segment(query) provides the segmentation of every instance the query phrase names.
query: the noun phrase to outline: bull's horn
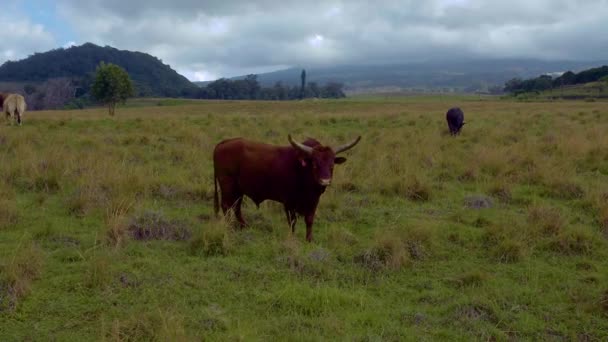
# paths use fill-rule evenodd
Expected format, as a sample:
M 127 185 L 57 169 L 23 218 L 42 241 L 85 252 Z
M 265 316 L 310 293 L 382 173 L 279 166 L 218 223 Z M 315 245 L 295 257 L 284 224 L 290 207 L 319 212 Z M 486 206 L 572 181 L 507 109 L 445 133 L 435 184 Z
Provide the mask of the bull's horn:
M 310 147 L 294 141 L 291 136 L 292 135 L 288 135 L 288 139 L 292 146 L 297 149 L 309 155 L 311 155 L 313 150 L 314 149 Z
M 350 143 L 338 146 L 335 150 L 335 154 L 339 154 L 340 153 L 348 150 L 352 148 L 361 140 L 361 136 L 358 136 L 355 140 Z

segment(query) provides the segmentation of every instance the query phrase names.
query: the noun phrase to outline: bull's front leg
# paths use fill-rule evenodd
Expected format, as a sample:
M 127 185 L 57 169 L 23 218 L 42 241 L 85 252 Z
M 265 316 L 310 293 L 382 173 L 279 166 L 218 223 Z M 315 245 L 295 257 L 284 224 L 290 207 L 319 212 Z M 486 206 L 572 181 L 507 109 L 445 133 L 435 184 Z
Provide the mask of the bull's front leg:
M 284 208 L 286 214 L 287 220 L 292 232 L 292 235 L 295 231 L 295 226 L 297 222 L 297 214 L 295 210 L 288 209 L 286 205 Z
M 306 230 L 306 239 L 308 242 L 312 242 L 313 241 L 313 237 L 312 228 L 314 221 L 315 212 L 308 214 L 305 216 Z

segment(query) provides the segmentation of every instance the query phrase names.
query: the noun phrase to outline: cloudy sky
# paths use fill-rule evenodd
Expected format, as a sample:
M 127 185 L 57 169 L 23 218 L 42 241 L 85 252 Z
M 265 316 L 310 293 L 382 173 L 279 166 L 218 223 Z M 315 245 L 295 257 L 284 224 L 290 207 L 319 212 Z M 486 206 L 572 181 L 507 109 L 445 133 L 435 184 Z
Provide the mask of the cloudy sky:
M 367 63 L 390 63 L 441 58 L 492 57 L 527 57 L 549 59 L 608 60 L 608 0 L 428 0 L 372 1 L 292 0 L 112 0 L 2 0 L 3 4 L 0 14 L 2 37 L 0 48 L 0 62 L 21 59 L 33 53 L 87 42 L 149 53 L 158 57 L 191 80 L 205 80 L 274 70 L 296 65 L 307 67 L 318 65 Z

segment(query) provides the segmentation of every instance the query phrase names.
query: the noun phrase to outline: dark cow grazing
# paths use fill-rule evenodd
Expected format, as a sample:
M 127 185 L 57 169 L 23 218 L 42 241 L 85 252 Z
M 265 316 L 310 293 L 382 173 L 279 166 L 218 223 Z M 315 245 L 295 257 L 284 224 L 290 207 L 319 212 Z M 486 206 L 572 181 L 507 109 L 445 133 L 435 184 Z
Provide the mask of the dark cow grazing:
M 462 128 L 465 123 L 464 120 L 464 114 L 461 109 L 457 107 L 452 107 L 454 108 L 449 109 L 446 114 L 446 118 L 451 135 L 459 135 Z
M 360 136 L 352 142 L 335 148 L 324 146 L 315 139 L 309 139 L 302 143 L 294 141 L 289 134 L 288 140 L 292 146 L 278 146 L 237 138 L 225 140 L 216 145 L 213 156 L 214 162 L 214 179 L 215 193 L 214 200 L 216 216 L 219 212 L 218 183 L 221 191 L 221 207 L 224 214 L 232 208 L 241 226 L 246 225 L 241 212 L 241 205 L 244 195 L 249 196 L 258 207 L 265 200 L 273 200 L 283 204 L 289 226 L 294 233 L 298 213 L 304 217 L 306 225 L 306 240 L 312 241 L 312 227 L 317 206 L 321 195 L 330 184 L 332 179 L 334 164 L 343 164 L 347 159 L 343 157 L 336 157 L 336 155 L 352 148 L 361 140 Z

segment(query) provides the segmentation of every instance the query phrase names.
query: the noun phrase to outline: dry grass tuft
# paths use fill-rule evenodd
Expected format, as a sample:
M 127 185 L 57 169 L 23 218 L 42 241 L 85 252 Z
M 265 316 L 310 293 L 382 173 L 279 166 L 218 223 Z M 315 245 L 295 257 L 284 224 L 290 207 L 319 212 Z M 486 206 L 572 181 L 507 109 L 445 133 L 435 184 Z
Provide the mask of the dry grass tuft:
M 557 235 L 565 228 L 566 222 L 559 209 L 555 208 L 540 206 L 533 206 L 528 209 L 528 220 L 530 224 L 534 226 L 535 230 L 547 235 Z
M 513 263 L 521 261 L 526 255 L 529 244 L 525 243 L 525 236 L 522 232 L 522 228 L 515 225 L 492 225 L 494 226 L 487 227 L 482 237 L 482 241 L 489 251 L 491 256 L 497 261 L 503 263 Z
M 328 232 L 328 244 L 332 249 L 336 249 L 345 246 L 352 246 L 357 244 L 358 240 L 356 236 L 352 232 L 347 229 L 343 227 L 331 226 Z
M 584 197 L 585 192 L 581 185 L 576 182 L 569 179 L 563 178 L 559 178 L 546 183 L 547 191 L 547 195 L 555 199 L 568 200 L 580 199 Z
M 235 224 L 234 215 L 227 215 L 210 222 L 205 226 L 194 232 L 189 245 L 190 253 L 194 255 L 215 256 L 224 256 L 229 254 L 232 250 L 234 246 L 234 240 L 231 229 Z
M 503 203 L 510 203 L 513 198 L 512 194 L 511 187 L 508 183 L 504 182 L 497 182 L 491 186 L 488 190 L 488 194 L 498 199 Z
M 493 253 L 495 257 L 499 262 L 504 263 L 513 263 L 518 262 L 523 259 L 524 255 L 524 247 L 522 243 L 518 241 L 511 239 L 507 239 L 498 243 L 496 247 L 494 248 Z
M 580 226 L 577 226 L 565 229 L 557 235 L 551 244 L 552 249 L 557 252 L 568 255 L 581 255 L 579 254 L 587 255 L 592 253 L 598 244 L 599 240 L 593 232 L 586 227 Z
M 103 340 L 117 341 L 189 341 L 193 339 L 185 333 L 184 318 L 180 315 L 175 313 L 171 310 L 165 310 L 160 308 L 132 315 L 123 320 L 115 319 L 108 328 L 102 323 L 102 329 L 105 333 Z
M 167 219 L 162 211 L 146 210 L 140 214 L 132 218 L 128 226 L 128 231 L 133 239 L 145 241 L 150 240 L 172 240 L 177 241 L 190 239 L 192 232 L 185 222 Z
M 10 228 L 17 224 L 19 217 L 18 209 L 13 201 L 0 198 L 0 230 L 6 228 Z
M 601 310 L 603 311 L 605 315 L 608 315 L 608 290 L 605 290 L 601 295 L 599 302 Z
M 393 232 L 385 232 L 377 237 L 372 247 L 355 257 L 355 261 L 371 271 L 377 272 L 385 268 L 396 270 L 400 269 L 411 264 L 410 256 L 405 245 L 399 236 Z
M 454 287 L 459 288 L 476 287 L 480 287 L 488 278 L 488 274 L 482 271 L 478 270 L 474 270 L 465 273 L 453 278 L 448 279 L 447 282 Z
M 5 311 L 14 311 L 18 304 L 18 302 L 30 292 L 32 283 L 40 274 L 44 258 L 42 252 L 38 246 L 34 243 L 30 243 L 25 247 L 19 247 L 12 256 L 8 259 L 6 264 L 0 265 L 0 302 L 0 312 Z
M 373 271 L 377 271 L 385 268 L 397 270 L 410 265 L 414 260 L 421 260 L 425 258 L 429 255 L 435 242 L 433 230 L 423 226 L 418 226 L 402 231 L 392 229 L 383 231 L 377 235 L 371 247 L 354 257 L 356 262 Z
M 423 181 L 419 177 L 415 176 L 411 176 L 405 183 L 405 196 L 409 199 L 413 201 L 429 201 L 431 198 L 431 187 L 428 182 Z
M 89 288 L 96 289 L 105 289 L 111 285 L 113 279 L 112 266 L 113 261 L 109 256 L 103 253 L 97 253 L 89 258 L 87 268 L 85 275 L 84 285 Z
M 127 215 L 133 205 L 125 201 L 118 203 L 114 206 L 108 209 L 105 219 L 106 230 L 105 231 L 106 242 L 111 246 L 118 248 L 125 242 L 128 225 Z
M 598 217 L 599 225 L 600 229 L 604 237 L 608 239 L 608 205 L 604 205 L 599 211 Z

